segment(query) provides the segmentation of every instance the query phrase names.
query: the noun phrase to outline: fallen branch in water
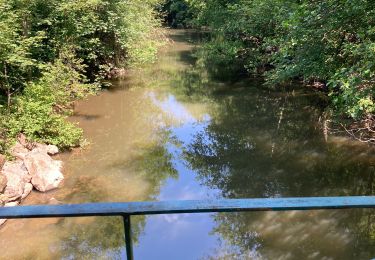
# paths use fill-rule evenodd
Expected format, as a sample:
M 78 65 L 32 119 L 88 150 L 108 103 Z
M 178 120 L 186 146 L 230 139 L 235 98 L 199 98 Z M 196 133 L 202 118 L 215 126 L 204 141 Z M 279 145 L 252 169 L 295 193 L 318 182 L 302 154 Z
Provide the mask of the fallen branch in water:
M 338 123 L 339 126 L 336 128 L 330 128 L 329 123 L 335 122 L 330 120 L 324 120 L 323 125 L 323 132 L 327 141 L 327 133 L 334 134 L 340 134 L 344 133 L 349 135 L 352 138 L 360 142 L 365 143 L 375 144 L 375 117 L 369 117 L 369 118 L 359 121 L 353 123 L 349 125 L 346 125 L 342 123 Z
M 375 121 L 373 117 L 369 117 L 369 118 L 354 123 L 348 128 L 340 122 L 341 127 L 345 130 L 346 134 L 347 133 L 353 138 L 358 141 L 365 143 L 375 143 Z

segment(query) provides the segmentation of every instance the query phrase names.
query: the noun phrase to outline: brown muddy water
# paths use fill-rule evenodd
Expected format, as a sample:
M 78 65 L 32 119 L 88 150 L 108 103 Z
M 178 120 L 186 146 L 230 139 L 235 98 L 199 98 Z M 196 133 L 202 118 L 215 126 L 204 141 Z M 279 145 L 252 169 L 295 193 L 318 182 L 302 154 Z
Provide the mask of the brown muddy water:
M 113 87 L 77 104 L 75 115 L 71 119 L 82 127 L 90 144 L 85 149 L 60 155 L 65 164 L 64 171 L 66 179 L 61 188 L 47 194 L 33 193 L 24 204 L 167 200 L 219 198 L 367 195 L 374 195 L 375 181 L 375 154 L 373 149 L 342 137 L 330 137 L 326 141 L 319 122 L 325 97 L 298 86 L 274 90 L 265 89 L 258 80 L 238 80 L 235 84 L 209 80 L 205 69 L 197 65 L 193 56 L 198 37 L 192 31 L 176 30 L 169 33 L 174 42 L 163 50 L 157 63 L 138 71 L 131 72 L 124 80 L 113 82 Z M 134 219 L 135 259 L 375 259 L 375 210 L 351 210 L 326 210 L 318 211 L 174 215 L 139 217 Z M 81 218 L 72 219 L 10 220 L 0 231 L 0 259 L 124 259 L 122 221 L 118 218 Z

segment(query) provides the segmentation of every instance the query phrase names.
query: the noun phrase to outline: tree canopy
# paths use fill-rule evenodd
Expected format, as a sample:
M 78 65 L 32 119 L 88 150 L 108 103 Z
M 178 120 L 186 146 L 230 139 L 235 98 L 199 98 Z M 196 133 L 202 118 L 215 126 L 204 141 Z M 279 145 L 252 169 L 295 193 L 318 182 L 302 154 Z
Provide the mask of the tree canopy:
M 210 40 L 204 45 L 201 57 L 207 67 L 216 67 L 216 71 L 212 71 L 214 75 L 221 75 L 220 67 L 231 68 L 235 71 L 234 76 L 243 71 L 250 73 L 260 73 L 264 75 L 268 86 L 273 86 L 288 84 L 292 81 L 301 80 L 306 84 L 327 92 L 331 102 L 331 114 L 342 120 L 361 121 L 361 125 L 370 132 L 374 131 L 374 119 L 375 107 L 374 100 L 375 86 L 374 82 L 375 76 L 374 48 L 375 38 L 374 2 L 368 0 L 354 1 L 332 0 L 325 1 L 263 0 L 183 0 L 184 4 L 188 5 L 193 16 L 191 24 L 209 29 L 211 35 Z M 176 3 L 182 1 L 172 1 Z
M 9 143 L 19 132 L 23 132 L 31 139 L 67 147 L 78 145 L 82 132 L 74 126 L 63 119 L 71 111 L 73 101 L 95 91 L 109 71 L 116 67 L 133 67 L 154 61 L 161 37 L 160 29 L 162 16 L 172 27 L 193 27 L 202 28 L 210 34 L 200 52 L 200 63 L 207 67 L 212 76 L 228 76 L 227 70 L 232 78 L 242 77 L 245 73 L 265 76 L 266 87 L 284 85 L 296 80 L 326 92 L 331 104 L 328 115 L 357 128 L 369 141 L 373 141 L 374 125 L 375 57 L 375 2 L 368 0 L 355 1 L 333 0 L 324 1 L 292 0 L 165 0 L 128 0 L 92 0 L 88 1 L 56 0 L 37 1 L 21 0 L 0 1 L 0 142 Z M 0 144 L 1 150 L 5 150 L 5 144 Z
M 90 93 L 98 87 L 105 76 L 112 68 L 137 66 L 155 60 L 160 34 L 159 29 L 160 21 L 155 10 L 158 0 L 132 0 L 128 1 L 118 0 L 102 0 L 78 1 L 66 0 L 58 1 L 0 0 L 0 134 L 3 144 L 0 152 L 18 133 L 23 132 L 30 139 L 55 144 L 65 148 L 78 145 L 82 134 L 80 129 L 65 120 L 65 116 L 71 112 L 73 101 Z

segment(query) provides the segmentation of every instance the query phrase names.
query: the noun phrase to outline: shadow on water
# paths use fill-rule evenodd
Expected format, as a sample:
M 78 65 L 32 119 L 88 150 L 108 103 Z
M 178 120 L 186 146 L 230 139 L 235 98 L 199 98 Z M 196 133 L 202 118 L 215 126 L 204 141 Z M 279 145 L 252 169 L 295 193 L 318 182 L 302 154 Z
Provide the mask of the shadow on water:
M 374 169 L 375 161 L 372 149 L 358 144 L 346 146 L 338 144 L 335 139 L 326 143 L 317 123 L 322 111 L 315 104 L 315 100 L 311 99 L 299 90 L 293 94 L 274 91 L 266 93 L 256 88 L 240 88 L 224 92 L 214 98 L 218 105 L 211 114 L 212 120 L 202 131 L 195 133 L 192 142 L 186 146 L 184 158 L 196 173 L 202 185 L 221 191 L 222 196 L 227 198 L 288 197 L 371 195 L 375 193 Z M 373 210 L 345 210 L 341 211 L 312 211 L 308 212 L 219 214 L 214 217 L 216 224 L 214 232 L 222 238 L 227 247 L 220 247 L 207 259 L 302 259 L 306 258 L 317 259 L 327 258 L 340 259 L 369 259 L 375 255 L 375 227 L 373 223 L 375 215 Z M 302 110 L 296 111 L 296 106 Z
M 209 35 L 207 33 L 198 31 L 191 29 L 188 29 L 184 30 L 176 30 L 172 33 L 169 33 L 168 35 L 169 39 L 170 39 L 175 42 L 185 44 L 194 44 L 198 43 L 202 41 L 202 39 L 207 38 Z
M 197 59 L 194 55 L 194 52 L 191 50 L 187 51 L 181 51 L 180 56 L 181 62 L 183 62 L 187 64 L 191 64 L 195 63 Z
M 192 170 L 196 173 L 201 184 L 211 189 L 219 190 L 224 198 L 292 197 L 374 195 L 375 191 L 375 149 L 338 137 L 330 137 L 327 142 L 318 123 L 324 109 L 321 105 L 326 103 L 324 97 L 297 86 L 290 86 L 286 89 L 265 89 L 260 81 L 242 81 L 235 84 L 226 83 L 224 87 L 218 83 L 211 83 L 211 92 L 205 92 L 209 100 L 215 104 L 210 111 L 211 119 L 205 128 L 194 133 L 192 141 L 185 146 L 183 158 Z M 220 214 L 213 216 L 216 226 L 213 233 L 221 237 L 224 245 L 219 247 L 205 258 L 210 259 L 354 259 L 369 259 L 375 255 L 375 227 L 373 223 L 375 215 L 373 210 L 343 210 L 341 211 L 318 211 L 278 213 L 272 212 L 256 213 Z M 184 72 L 176 85 L 181 87 L 176 97 L 202 97 L 201 88 L 210 85 L 205 79 L 206 73 L 190 70 Z
M 374 167 L 371 163 L 374 159 L 363 154 L 364 147 L 360 145 L 348 149 L 338 146 L 334 143 L 325 143 L 323 134 L 317 123 L 322 112 L 311 100 L 301 93 L 294 92 L 291 96 L 286 93 L 262 91 L 256 88 L 242 88 L 237 91 L 233 89 L 224 95 L 216 96 L 216 102 L 220 104 L 212 114 L 214 120 L 202 131 L 195 134 L 194 141 L 187 146 L 185 158 L 196 171 L 205 184 L 220 189 L 225 197 L 260 197 L 291 196 L 328 196 L 351 195 L 366 195 L 373 194 L 372 186 L 368 182 L 373 180 Z M 300 111 L 295 110 L 296 106 L 301 107 Z
M 209 111 L 210 120 L 200 130 L 193 133 L 191 141 L 184 145 L 181 159 L 192 169 L 201 185 L 213 190 L 219 190 L 223 198 L 339 196 L 375 195 L 375 150 L 371 147 L 350 141 L 344 137 L 330 137 L 326 140 L 319 122 L 327 102 L 324 96 L 296 85 L 278 89 L 269 89 L 263 86 L 261 80 L 253 79 L 234 81 L 222 81 L 211 78 L 218 73 L 198 66 L 192 66 L 179 73 L 170 84 L 174 87 L 170 90 L 180 102 L 211 103 Z M 277 213 L 273 212 L 256 213 L 218 214 L 213 217 L 216 226 L 213 231 L 222 241 L 218 247 L 204 258 L 211 259 L 352 259 L 369 259 L 375 255 L 375 227 L 373 223 L 375 215 L 373 210 L 328 210 L 324 211 L 294 212 Z

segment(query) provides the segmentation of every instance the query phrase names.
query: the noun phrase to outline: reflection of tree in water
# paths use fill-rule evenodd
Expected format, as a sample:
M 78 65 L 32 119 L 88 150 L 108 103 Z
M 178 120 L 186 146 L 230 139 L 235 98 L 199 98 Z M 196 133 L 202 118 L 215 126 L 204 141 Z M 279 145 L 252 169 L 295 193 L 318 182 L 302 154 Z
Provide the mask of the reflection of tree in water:
M 131 157 L 125 162 L 122 164 L 126 166 L 125 167 L 138 175 L 141 175 L 147 181 L 149 189 L 147 193 L 148 195 L 144 200 L 154 200 L 156 196 L 160 194 L 160 189 L 168 178 L 178 178 L 178 173 L 174 166 L 172 161 L 173 155 L 168 152 L 167 147 L 167 142 L 173 141 L 173 139 L 170 135 L 169 131 L 159 131 L 157 135 L 158 139 L 157 144 L 149 144 L 145 146 L 139 147 L 133 157 Z
M 193 169 L 197 170 L 202 181 L 207 185 L 213 188 L 219 188 L 225 197 L 261 197 L 284 196 L 307 196 L 364 195 L 373 193 L 373 175 L 374 169 L 370 162 L 371 158 L 362 153 L 367 149 L 360 146 L 346 147 L 324 142 L 323 136 L 314 122 L 318 121 L 320 112 L 305 93 L 295 93 L 285 98 L 285 93 L 266 93 L 254 88 L 236 88 L 216 96 L 217 105 L 211 114 L 212 120 L 205 130 L 196 134 L 194 141 L 187 147 L 185 158 Z M 280 110 L 283 106 L 283 117 L 280 121 Z
M 124 235 L 122 218 L 116 217 L 97 217 L 90 219 L 82 219 L 80 224 L 80 220 L 66 219 L 61 224 L 67 231 L 65 236 L 59 249 L 62 258 L 75 259 L 121 259 L 121 251 L 124 245 Z M 138 238 L 140 229 L 144 226 L 144 218 L 141 221 L 137 220 L 133 225 L 134 238 Z
M 192 67 L 192 68 L 185 70 L 181 72 L 176 76 L 172 82 L 172 90 L 174 94 L 178 100 L 183 101 L 194 102 L 207 100 L 209 94 L 210 88 L 209 82 L 208 78 L 204 75 L 204 71 Z
M 61 229 L 66 231 L 58 250 L 64 258 L 75 259 L 120 259 L 123 251 L 124 242 L 123 223 L 121 218 L 117 217 L 98 217 L 96 218 L 85 218 L 81 220 L 69 219 L 65 219 L 60 222 Z M 168 138 L 168 132 L 161 132 L 157 141 L 141 147 L 135 151 L 133 155 L 122 162 L 111 167 L 118 167 L 126 171 L 139 175 L 148 185 L 144 200 L 152 200 L 160 193 L 160 188 L 167 178 L 177 178 L 177 172 L 174 168 L 172 162 L 172 155 L 165 149 Z M 102 188 L 97 178 L 81 177 L 76 183 L 72 190 L 72 196 L 74 196 L 74 189 L 80 190 L 79 199 L 92 202 L 104 201 L 111 196 L 111 190 Z M 133 241 L 137 244 L 139 236 L 144 228 L 146 219 L 144 216 L 132 217 L 132 223 Z M 113 198 L 112 201 L 124 200 L 120 198 Z M 70 200 L 74 200 L 68 196 L 65 197 Z
M 323 135 L 317 124 L 321 111 L 316 103 L 316 95 L 297 88 L 284 92 L 262 90 L 255 87 L 246 87 L 253 83 L 235 85 L 229 89 L 218 90 L 211 96 L 216 105 L 211 113 L 212 120 L 205 130 L 196 134 L 193 142 L 186 147 L 184 158 L 197 173 L 202 183 L 208 187 L 221 190 L 223 196 L 230 198 L 318 196 L 361 195 L 369 195 L 374 193 L 374 166 L 371 162 L 374 158 L 368 148 L 357 145 L 348 146 L 331 143 L 325 143 Z M 213 231 L 219 233 L 232 246 L 223 252 L 221 248 L 214 258 L 232 259 L 257 258 L 273 259 L 277 258 L 290 259 L 333 257 L 344 259 L 368 257 L 375 253 L 374 226 L 371 221 L 375 217 L 372 210 L 353 210 L 351 211 L 323 211 L 315 212 L 218 214 L 215 218 L 218 227 Z
M 365 225 L 371 225 L 372 214 L 370 210 L 346 210 L 334 211 L 314 211 L 298 212 L 294 211 L 280 212 L 243 213 L 223 214 L 217 214 L 214 219 L 217 224 L 214 232 L 220 234 L 225 241 L 224 245 L 211 254 L 210 259 L 371 259 L 375 252 L 374 243 L 367 231 L 375 232 L 374 227 L 370 228 Z

